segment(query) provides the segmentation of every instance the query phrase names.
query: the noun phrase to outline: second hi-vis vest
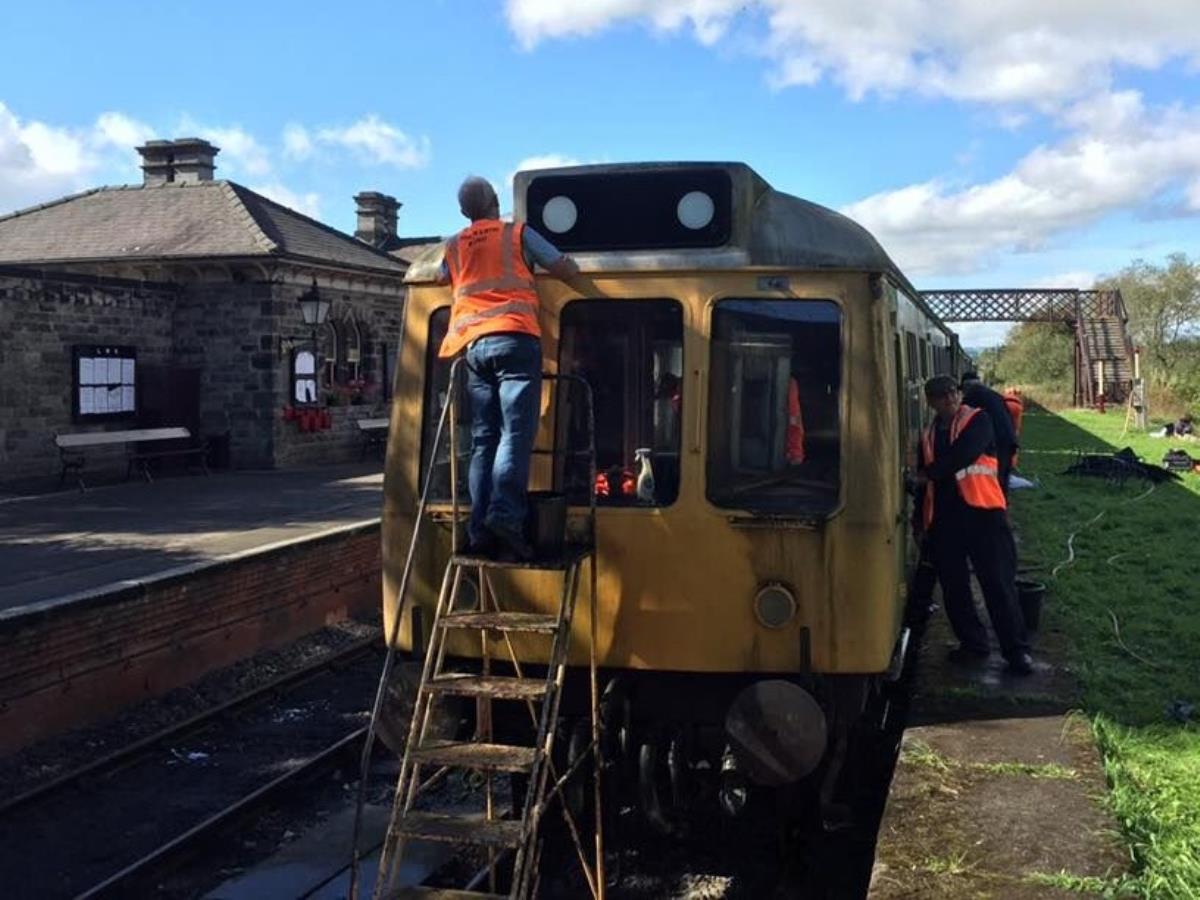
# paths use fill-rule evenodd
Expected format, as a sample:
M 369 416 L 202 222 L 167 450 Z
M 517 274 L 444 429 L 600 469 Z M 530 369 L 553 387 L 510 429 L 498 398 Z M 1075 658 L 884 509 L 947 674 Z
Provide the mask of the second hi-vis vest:
M 806 458 L 805 445 L 805 434 L 802 416 L 798 382 L 795 377 L 789 377 L 787 402 L 788 408 L 788 421 L 785 433 L 785 456 L 788 464 L 793 465 L 803 464 Z
M 1015 437 L 1019 439 L 1022 427 L 1024 406 L 1023 401 L 1019 393 L 1013 389 L 1005 390 L 1003 397 L 1006 408 L 1011 418 Z M 1012 466 L 1017 466 L 1018 454 L 1014 452 L 1012 459 Z
M 526 264 L 522 250 L 523 224 L 478 219 L 448 242 L 445 254 L 453 291 L 453 303 L 448 330 L 439 350 L 439 357 L 453 357 L 475 340 L 489 333 L 506 332 L 524 333 L 539 337 L 538 301 L 533 274 Z
M 968 506 L 981 509 L 1006 509 L 1006 502 L 998 477 L 998 461 L 995 456 L 983 453 L 967 466 L 955 472 L 956 485 L 960 496 Z M 952 445 L 971 421 L 982 410 L 962 404 L 949 427 L 949 441 Z M 933 525 L 935 485 L 930 483 L 924 489 L 923 523 L 926 531 Z M 927 466 L 934 461 L 936 423 L 931 423 L 922 435 L 924 461 Z

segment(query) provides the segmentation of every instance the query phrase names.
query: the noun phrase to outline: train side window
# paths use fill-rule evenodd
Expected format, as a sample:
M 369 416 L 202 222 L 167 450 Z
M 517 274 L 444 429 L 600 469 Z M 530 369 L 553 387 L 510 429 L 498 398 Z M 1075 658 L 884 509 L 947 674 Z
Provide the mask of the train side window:
M 920 373 L 922 382 L 930 377 L 929 348 L 928 341 L 923 336 L 919 341 L 919 359 Z
M 674 502 L 679 492 L 683 361 L 682 357 L 683 315 L 680 303 L 667 299 L 626 300 L 584 299 L 568 303 L 562 311 L 559 372 L 583 376 L 591 385 L 595 406 L 597 480 L 591 485 L 587 459 L 567 458 L 558 469 L 555 479 L 572 504 L 586 504 L 589 490 L 594 492 L 599 505 L 664 506 Z M 586 420 L 582 404 L 572 403 L 567 407 L 559 406 L 557 446 L 566 450 L 586 448 Z M 637 451 L 647 448 L 654 481 L 652 498 L 639 498 L 636 489 L 641 466 Z M 558 394 L 558 403 L 567 403 L 567 391 Z
M 840 446 L 841 310 L 833 301 L 732 299 L 718 302 L 713 313 L 708 427 L 707 492 L 710 501 L 720 507 L 772 514 L 832 512 L 837 507 L 840 479 Z
M 450 310 L 449 306 L 438 309 L 432 313 L 429 324 L 425 372 L 425 391 L 420 464 L 420 485 L 423 486 L 442 408 L 446 398 L 452 360 L 438 358 L 438 350 L 448 329 Z M 470 400 L 466 387 L 465 372 L 459 378 L 456 448 L 458 460 L 458 492 L 460 503 L 469 504 L 468 472 L 471 452 L 471 423 Z M 433 477 L 430 487 L 430 499 L 436 501 L 450 501 L 450 495 L 449 434 L 444 434 L 439 448 Z
M 918 349 L 917 340 L 915 333 L 905 330 L 906 370 L 907 376 L 910 381 L 917 381 L 919 377 Z

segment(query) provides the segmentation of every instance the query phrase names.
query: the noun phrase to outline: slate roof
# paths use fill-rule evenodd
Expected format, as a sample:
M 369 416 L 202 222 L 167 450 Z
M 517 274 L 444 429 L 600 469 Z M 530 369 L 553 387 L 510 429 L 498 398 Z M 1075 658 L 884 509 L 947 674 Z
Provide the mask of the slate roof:
M 290 258 L 403 274 L 404 263 L 330 227 L 279 204 L 243 186 L 227 181 L 99 188 L 0 217 L 0 263 L 31 263 L 94 260 L 154 260 L 263 257 Z

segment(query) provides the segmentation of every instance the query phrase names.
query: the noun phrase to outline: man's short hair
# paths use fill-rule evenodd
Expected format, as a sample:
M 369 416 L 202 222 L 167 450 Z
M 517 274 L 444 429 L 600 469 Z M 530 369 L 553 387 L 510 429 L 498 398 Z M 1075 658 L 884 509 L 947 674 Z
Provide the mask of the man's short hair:
M 462 183 L 458 191 L 458 202 L 463 215 L 473 220 L 486 217 L 492 206 L 497 200 L 496 192 L 487 180 L 478 176 L 469 176 Z
M 970 382 L 980 382 L 981 379 L 978 373 L 974 371 L 965 371 L 961 377 L 961 383 L 965 385 Z
M 934 399 L 944 397 L 956 392 L 959 390 L 958 385 L 951 376 L 943 375 L 939 375 L 931 378 L 926 381 L 924 387 L 925 396 L 930 399 Z

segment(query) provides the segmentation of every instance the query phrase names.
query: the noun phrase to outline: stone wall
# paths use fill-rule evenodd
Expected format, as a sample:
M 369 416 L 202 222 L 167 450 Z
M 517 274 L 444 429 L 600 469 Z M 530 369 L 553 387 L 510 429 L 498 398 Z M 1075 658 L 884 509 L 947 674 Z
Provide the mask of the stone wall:
M 335 394 L 331 429 L 305 433 L 282 416 L 291 399 L 291 354 L 280 338 L 304 338 L 311 332 L 303 323 L 297 299 L 308 286 L 265 279 L 262 270 L 226 269 L 223 280 L 155 284 L 104 277 L 0 268 L 0 481 L 28 483 L 57 475 L 60 463 L 51 438 L 58 432 L 180 425 L 217 442 L 228 436 L 229 464 L 235 468 L 271 468 L 324 464 L 358 459 L 362 442 L 357 419 L 387 416 L 383 385 L 386 352 L 395 353 L 402 327 L 402 298 L 373 291 L 320 284 L 320 291 L 332 301 L 330 317 L 346 336 L 353 321 L 361 334 L 360 375 L 368 384 L 353 406 L 348 390 L 322 392 L 323 403 Z M 136 419 L 89 424 L 72 422 L 72 345 L 78 343 L 133 345 L 138 349 L 139 411 Z M 86 452 L 89 480 L 124 471 L 124 446 Z M 352 377 L 345 359 L 346 341 L 340 341 L 339 383 Z
M 275 336 L 281 316 L 274 285 L 264 282 L 191 283 L 183 289 L 174 319 L 174 354 L 177 367 L 200 369 L 200 428 L 210 439 L 228 433 L 230 437 L 230 463 L 233 468 L 272 468 L 275 464 L 272 421 L 278 398 L 274 395 L 277 367 Z
M 338 403 L 327 407 L 332 423 L 330 429 L 303 433 L 296 422 L 283 420 L 283 407 L 289 404 L 291 387 L 290 354 L 285 354 L 275 372 L 276 395 L 279 399 L 274 414 L 274 449 L 276 466 L 283 467 L 310 465 L 357 460 L 361 452 L 362 436 L 356 424 L 358 419 L 388 417 L 389 405 L 383 401 L 384 348 L 395 350 L 401 334 L 402 300 L 359 291 L 330 289 L 332 303 L 329 316 L 343 336 L 351 332 L 350 321 L 357 323 L 362 342 L 360 373 L 367 383 L 361 403 L 351 405 L 347 391 L 324 391 L 338 396 Z M 292 286 L 278 286 L 276 306 L 280 314 L 280 328 L 284 334 L 301 335 L 306 332 L 296 299 L 302 290 Z M 349 377 L 348 366 L 344 361 L 339 366 L 338 379 L 344 382 Z M 340 351 L 344 351 L 346 343 L 343 339 Z
M 76 344 L 113 344 L 137 346 L 139 370 L 170 364 L 172 320 L 177 294 L 174 286 L 69 275 L 53 275 L 0 266 L 0 481 L 24 481 L 58 475 L 60 458 L 51 441 L 56 433 L 113 429 L 113 422 L 83 424 L 72 420 L 73 371 L 72 346 Z M 88 452 L 88 467 L 124 466 L 123 447 Z

